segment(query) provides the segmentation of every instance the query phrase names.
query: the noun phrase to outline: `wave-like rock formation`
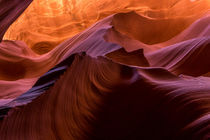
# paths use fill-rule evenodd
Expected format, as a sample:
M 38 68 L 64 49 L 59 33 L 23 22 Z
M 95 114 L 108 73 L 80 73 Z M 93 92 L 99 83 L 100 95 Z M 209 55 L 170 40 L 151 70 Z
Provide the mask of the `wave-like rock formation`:
M 210 4 L 208 0 L 191 1 L 185 0 L 165 0 L 158 2 L 151 0 L 145 1 L 131 0 L 126 2 L 118 1 L 77 1 L 71 0 L 54 1 L 37 0 L 33 2 L 29 0 L 0 0 L 0 39 L 4 38 L 0 43 L 0 140 L 135 140 L 139 139 L 146 140 L 210 140 L 210 55 L 210 17 L 209 12 Z M 93 11 L 93 3 L 99 10 Z M 84 13 L 90 11 L 89 15 L 84 16 Z M 78 24 L 85 25 L 79 29 Z M 24 14 L 15 22 L 21 13 Z M 8 28 L 14 21 L 14 24 Z
M 141 18 L 133 20 L 134 16 L 125 17 L 124 22 L 134 21 L 128 25 L 130 31 L 138 30 L 144 33 L 135 33 L 134 37 L 146 43 L 152 44 L 157 42 L 160 37 L 164 36 L 166 38 L 158 41 L 163 41 L 177 34 L 187 27 L 193 22 L 200 17 L 209 9 L 210 5 L 209 0 L 199 0 L 195 2 L 191 2 L 190 0 L 162 0 L 158 2 L 151 0 L 142 1 L 136 0 L 128 0 L 124 1 L 120 0 L 99 0 L 34 0 L 31 4 L 19 18 L 9 29 L 5 34 L 4 39 L 15 40 L 22 40 L 34 51 L 39 54 L 43 54 L 49 51 L 61 43 L 65 40 L 70 38 L 84 30 L 91 25 L 107 16 L 118 13 L 134 11 L 147 18 Z M 117 18 L 124 18 L 124 16 L 120 16 Z M 116 26 L 116 28 L 121 28 L 121 26 Z M 152 36 L 153 41 L 149 40 Z M 137 26 L 142 27 L 137 29 Z M 26 2 L 33 1 L 31 0 Z M 122 29 L 126 30 L 127 28 Z

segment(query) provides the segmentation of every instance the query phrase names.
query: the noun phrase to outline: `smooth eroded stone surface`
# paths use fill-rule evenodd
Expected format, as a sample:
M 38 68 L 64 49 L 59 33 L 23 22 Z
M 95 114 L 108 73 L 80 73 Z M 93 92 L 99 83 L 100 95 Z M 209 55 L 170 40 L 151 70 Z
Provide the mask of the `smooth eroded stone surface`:
M 32 2 L 28 0 L 0 0 L 0 34 L 5 40 L 0 41 L 0 139 L 5 140 L 138 140 L 210 140 L 210 134 L 210 30 L 210 17 L 209 13 L 210 5 L 209 0 L 199 0 L 195 1 L 185 0 L 163 0 L 158 2 L 154 0 L 143 1 L 135 0 L 124 1 L 98 0 L 83 0 L 79 1 L 71 0 L 37 0 Z M 12 26 L 9 25 L 16 19 Z M 23 15 L 17 18 L 23 11 Z M 26 9 L 30 3 L 32 4 Z

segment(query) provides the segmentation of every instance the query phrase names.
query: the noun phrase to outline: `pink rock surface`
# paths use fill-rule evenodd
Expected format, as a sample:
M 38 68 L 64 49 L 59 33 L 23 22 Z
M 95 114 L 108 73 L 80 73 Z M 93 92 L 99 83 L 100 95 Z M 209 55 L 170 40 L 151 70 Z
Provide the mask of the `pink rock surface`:
M 209 76 L 210 66 L 209 57 L 210 49 L 210 19 L 207 2 L 203 0 L 194 3 L 184 0 L 174 4 L 171 8 L 163 7 L 151 0 L 147 2 L 138 2 L 133 0 L 141 5 L 150 6 L 151 10 L 133 12 L 120 10 L 113 14 L 114 9 L 110 15 L 100 20 L 74 36 L 67 39 L 43 55 L 38 54 L 25 43 L 17 40 L 2 40 L 0 46 L 0 139 L 5 140 L 90 140 L 134 140 L 138 139 L 149 140 L 210 140 L 210 80 Z M 2 0 L 0 7 L 0 24 L 1 38 L 11 24 L 23 11 L 32 1 L 10 1 Z M 186 3 L 188 7 L 193 7 L 201 11 L 197 13 L 192 9 L 187 11 L 182 9 Z M 44 47 L 46 42 L 40 41 L 39 45 Z M 178 12 L 179 7 L 183 10 Z M 168 1 L 163 1 L 163 5 Z M 176 16 L 172 16 L 177 11 Z

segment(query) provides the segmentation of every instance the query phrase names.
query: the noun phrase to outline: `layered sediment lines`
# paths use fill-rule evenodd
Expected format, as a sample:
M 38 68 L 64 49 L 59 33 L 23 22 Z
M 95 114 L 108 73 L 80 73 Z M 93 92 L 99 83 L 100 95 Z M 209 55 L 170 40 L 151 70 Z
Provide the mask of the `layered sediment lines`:
M 115 63 L 103 57 L 93 58 L 84 54 L 75 55 L 71 65 L 50 90 L 45 92 L 31 103 L 27 105 L 12 109 L 1 125 L 1 137 L 4 139 L 65 139 L 137 139 L 135 138 L 147 139 L 208 139 L 209 129 L 209 117 L 208 113 L 209 105 L 209 86 L 210 78 L 179 78 L 162 68 L 135 68 Z M 12 136 L 7 134 L 12 132 Z
M 162 140 L 206 140 L 210 139 L 210 79 L 209 75 L 210 67 L 209 57 L 210 49 L 210 17 L 207 11 L 209 2 L 203 0 L 191 4 L 186 1 L 175 2 L 170 10 L 165 7 L 158 8 L 158 4 L 153 6 L 151 0 L 141 4 L 153 8 L 145 12 L 137 8 L 135 13 L 125 11 L 111 15 L 97 22 L 78 34 L 60 43 L 53 49 L 46 53 L 44 43 L 38 41 L 43 50 L 38 47 L 35 51 L 29 47 L 22 41 L 3 40 L 0 45 L 0 139 L 7 140 L 26 140 L 30 139 L 39 140 L 51 139 L 56 140 L 108 140 L 112 139 L 117 140 L 153 139 Z M 201 10 L 197 13 L 189 14 L 190 12 L 182 10 L 175 17 L 174 12 L 184 4 L 190 4 L 186 7 L 193 7 Z M 18 16 L 21 12 L 15 14 L 11 11 L 14 17 Z M 42 36 L 45 41 L 52 41 Z M 3 31 L 8 28 L 4 25 Z M 38 55 L 43 51 L 44 55 Z
M 154 20 L 142 19 L 136 20 L 128 26 L 131 30 L 136 30 L 136 26 L 142 26 L 140 30 L 144 33 L 136 33 L 134 36 L 138 38 L 143 38 L 142 42 L 151 44 L 156 43 L 161 36 L 165 36 L 165 40 L 180 32 L 209 10 L 210 5 L 209 0 L 200 0 L 193 2 L 189 0 L 162 0 L 158 2 L 151 0 L 143 1 L 139 2 L 139 0 L 129 0 L 125 1 L 117 0 L 114 1 L 110 0 L 44 0 L 37 0 L 32 2 L 30 6 L 26 10 L 12 25 L 5 34 L 4 39 L 13 40 L 22 40 L 34 51 L 39 54 L 47 53 L 65 40 L 79 33 L 96 22 L 110 15 L 117 13 L 123 13 L 131 11 L 135 11 L 143 16 Z M 132 20 L 133 16 L 130 16 L 123 21 L 127 23 Z M 154 38 L 153 42 L 149 41 L 152 36 Z M 155 22 L 156 19 L 163 23 Z M 152 31 L 155 34 L 151 34 Z M 171 32 L 169 36 L 169 32 Z

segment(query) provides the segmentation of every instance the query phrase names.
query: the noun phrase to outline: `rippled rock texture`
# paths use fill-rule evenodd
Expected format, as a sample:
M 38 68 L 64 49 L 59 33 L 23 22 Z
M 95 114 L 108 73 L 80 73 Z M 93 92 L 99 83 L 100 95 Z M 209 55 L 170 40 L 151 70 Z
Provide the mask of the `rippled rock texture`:
M 124 1 L 98 0 L 35 0 L 0 0 L 0 36 L 2 40 L 0 46 L 0 139 L 5 140 L 132 140 L 140 139 L 145 140 L 210 140 L 210 54 L 210 0 L 191 1 L 187 0 L 163 0 L 158 2 L 154 0 L 143 1 L 135 0 Z

